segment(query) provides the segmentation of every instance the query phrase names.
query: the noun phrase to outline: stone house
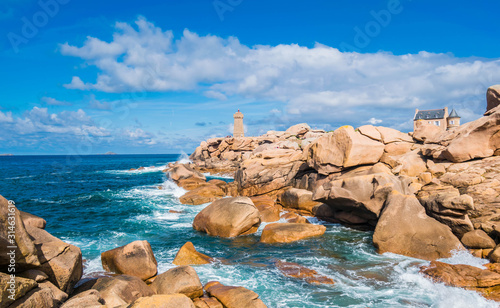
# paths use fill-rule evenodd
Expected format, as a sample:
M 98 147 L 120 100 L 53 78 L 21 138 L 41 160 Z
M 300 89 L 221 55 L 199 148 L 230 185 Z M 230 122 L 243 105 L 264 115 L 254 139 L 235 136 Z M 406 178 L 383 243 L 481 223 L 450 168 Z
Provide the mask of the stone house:
M 454 109 L 448 114 L 448 106 L 443 109 L 425 110 L 416 109 L 414 119 L 414 130 L 421 125 L 434 125 L 439 127 L 443 130 L 448 130 L 452 128 L 460 126 L 460 117 Z

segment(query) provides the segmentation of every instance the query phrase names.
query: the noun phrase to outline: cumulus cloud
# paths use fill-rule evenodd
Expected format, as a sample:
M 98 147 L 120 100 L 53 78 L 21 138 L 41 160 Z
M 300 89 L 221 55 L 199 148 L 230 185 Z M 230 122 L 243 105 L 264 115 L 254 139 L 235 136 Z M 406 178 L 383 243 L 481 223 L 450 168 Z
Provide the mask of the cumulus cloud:
M 411 127 L 405 119 L 413 114 L 413 109 L 439 108 L 453 105 L 467 115 L 478 115 L 484 107 L 484 94 L 487 86 L 500 82 L 500 59 L 458 58 L 450 54 L 436 54 L 423 51 L 416 54 L 396 55 L 386 52 L 367 54 L 352 52 L 342 52 L 335 48 L 319 44 L 311 48 L 296 45 L 258 46 L 249 47 L 242 44 L 235 37 L 223 38 L 211 35 L 204 36 L 185 30 L 180 38 L 175 39 L 171 31 L 164 31 L 141 16 L 133 25 L 117 22 L 112 40 L 108 42 L 90 36 L 80 47 L 66 43 L 60 46 L 63 55 L 78 57 L 101 70 L 94 81 L 84 81 L 76 75 L 66 88 L 110 92 L 147 91 L 199 91 L 207 97 L 222 100 L 232 96 L 285 103 L 284 111 L 292 118 L 310 119 L 319 123 L 334 123 L 338 121 L 362 123 L 371 118 L 380 119 L 393 126 Z
M 367 121 L 367 123 L 374 125 L 375 125 L 379 124 L 383 122 L 383 120 L 374 118 L 373 116 L 372 118 Z

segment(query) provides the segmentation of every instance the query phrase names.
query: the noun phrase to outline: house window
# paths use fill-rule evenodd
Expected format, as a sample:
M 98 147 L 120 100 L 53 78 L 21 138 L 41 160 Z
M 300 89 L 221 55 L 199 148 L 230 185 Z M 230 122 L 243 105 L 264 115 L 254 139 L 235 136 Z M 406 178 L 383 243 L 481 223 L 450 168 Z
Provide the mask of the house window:
M 428 124 L 432 124 L 431 121 L 428 121 Z
M 440 126 L 440 121 L 434 121 L 434 123 L 436 126 Z
M 455 124 L 453 119 L 452 121 L 451 119 L 450 124 L 453 125 Z

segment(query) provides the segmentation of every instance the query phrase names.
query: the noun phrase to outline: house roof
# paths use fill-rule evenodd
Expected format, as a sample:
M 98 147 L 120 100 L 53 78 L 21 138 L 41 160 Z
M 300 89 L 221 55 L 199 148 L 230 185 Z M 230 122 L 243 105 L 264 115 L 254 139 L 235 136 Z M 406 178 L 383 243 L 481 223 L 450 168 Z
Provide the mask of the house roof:
M 453 118 L 460 118 L 460 117 L 455 110 L 456 109 L 452 109 L 452 110 L 449 115 L 448 117 Z
M 422 110 L 418 111 L 416 115 L 414 120 L 418 120 L 437 119 L 443 119 L 445 115 L 445 109 L 437 109 L 433 110 Z

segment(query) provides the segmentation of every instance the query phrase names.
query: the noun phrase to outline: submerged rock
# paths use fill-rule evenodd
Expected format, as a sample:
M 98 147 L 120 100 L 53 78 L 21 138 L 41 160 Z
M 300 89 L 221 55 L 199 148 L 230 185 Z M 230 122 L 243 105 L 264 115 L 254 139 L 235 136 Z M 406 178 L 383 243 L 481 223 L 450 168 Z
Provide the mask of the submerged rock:
M 241 235 L 251 234 L 256 232 L 261 222 L 259 212 L 249 197 L 230 197 L 217 200 L 205 208 L 197 214 L 193 222 L 193 227 L 195 230 L 207 233 L 208 235 L 224 237 L 235 237 Z
M 271 223 L 273 224 L 266 225 L 262 232 L 260 242 L 269 244 L 278 243 L 287 243 L 296 241 L 312 237 L 323 235 L 326 230 L 326 226 L 300 223 Z
M 131 243 L 105 252 L 101 253 L 102 266 L 107 271 L 119 274 L 123 274 L 137 277 L 143 280 L 149 279 L 157 274 L 157 263 L 150 245 L 148 241 L 135 241 Z
M 327 284 L 332 285 L 335 283 L 332 279 L 325 276 L 321 275 L 316 271 L 295 263 L 278 260 L 275 263 L 275 265 L 280 272 L 284 275 L 288 277 L 297 278 L 302 279 L 311 284 L 317 285 L 322 284 Z
M 448 227 L 440 223 L 433 218 L 427 216 L 424 209 L 415 196 L 404 195 L 394 190 L 389 196 L 384 209 L 381 214 L 373 236 L 373 242 L 379 253 L 389 252 L 427 260 L 432 260 L 450 257 L 453 250 L 463 250 L 464 248 L 458 239 L 451 231 Z
M 180 249 L 177 253 L 172 263 L 179 266 L 188 265 L 198 265 L 207 264 L 213 261 L 213 258 L 210 257 L 197 251 L 196 250 L 192 242 L 186 242 Z

